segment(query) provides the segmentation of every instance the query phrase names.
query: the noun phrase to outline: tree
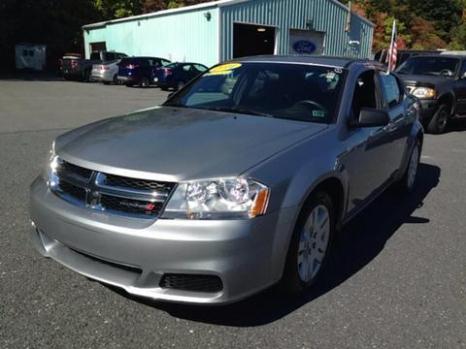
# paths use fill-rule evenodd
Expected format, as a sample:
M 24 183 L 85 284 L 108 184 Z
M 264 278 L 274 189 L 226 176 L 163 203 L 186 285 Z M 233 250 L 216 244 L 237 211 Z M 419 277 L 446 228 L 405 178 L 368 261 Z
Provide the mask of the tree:
M 135 15 L 142 13 L 142 0 L 95 0 L 95 5 L 101 14 L 103 18 L 108 19 L 120 18 Z

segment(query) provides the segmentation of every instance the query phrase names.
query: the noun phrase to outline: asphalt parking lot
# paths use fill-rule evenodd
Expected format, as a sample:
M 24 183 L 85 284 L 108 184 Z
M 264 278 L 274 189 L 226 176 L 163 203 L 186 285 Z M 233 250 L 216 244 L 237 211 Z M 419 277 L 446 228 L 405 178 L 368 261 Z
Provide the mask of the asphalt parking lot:
M 28 214 L 28 186 L 41 170 L 47 152 L 54 137 L 71 128 L 106 117 L 148 107 L 163 102 L 167 94 L 157 89 L 142 89 L 58 81 L 0 80 L 0 348 L 316 348 L 466 348 L 466 124 L 455 124 L 450 133 L 440 136 L 427 136 L 417 189 L 412 196 L 401 198 L 391 191 L 382 196 L 348 227 L 340 238 L 326 276 L 307 296 L 299 299 L 284 299 L 271 290 L 235 305 L 224 307 L 201 307 L 161 304 L 131 297 L 118 290 L 87 279 L 36 253 L 29 241 L 30 225 Z

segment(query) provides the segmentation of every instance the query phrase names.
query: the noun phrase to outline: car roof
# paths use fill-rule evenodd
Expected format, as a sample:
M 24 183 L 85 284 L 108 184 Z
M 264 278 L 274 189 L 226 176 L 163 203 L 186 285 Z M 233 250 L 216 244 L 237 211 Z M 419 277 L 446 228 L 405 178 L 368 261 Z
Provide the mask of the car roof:
M 261 56 L 252 56 L 231 60 L 237 62 L 256 62 L 289 63 L 294 64 L 298 63 L 328 66 L 345 69 L 349 68 L 353 64 L 369 65 L 378 67 L 382 64 L 368 59 L 358 59 L 346 57 L 324 56 L 296 55 L 263 55 Z
M 164 58 L 159 57 L 143 56 L 132 56 L 130 57 L 124 57 L 123 59 L 152 59 L 168 60 L 167 61 L 169 60 Z
M 184 65 L 200 65 L 205 66 L 205 65 L 201 63 L 191 62 L 174 62 L 171 64 Z

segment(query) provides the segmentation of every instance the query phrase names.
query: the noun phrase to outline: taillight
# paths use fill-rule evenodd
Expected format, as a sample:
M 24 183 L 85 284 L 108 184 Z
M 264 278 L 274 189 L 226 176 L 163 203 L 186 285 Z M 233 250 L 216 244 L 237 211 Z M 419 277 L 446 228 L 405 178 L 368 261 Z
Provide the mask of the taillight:
M 101 69 L 105 71 L 107 71 L 111 69 L 107 66 L 102 66 L 102 68 Z
M 73 67 L 73 68 L 77 66 L 78 64 L 79 63 L 75 60 L 71 60 L 71 67 Z
M 165 76 L 168 76 L 173 74 L 173 70 L 169 68 L 163 68 L 163 69 Z
M 131 64 L 126 67 L 129 69 L 134 69 L 139 67 L 139 65 L 137 65 L 133 64 L 135 65 Z

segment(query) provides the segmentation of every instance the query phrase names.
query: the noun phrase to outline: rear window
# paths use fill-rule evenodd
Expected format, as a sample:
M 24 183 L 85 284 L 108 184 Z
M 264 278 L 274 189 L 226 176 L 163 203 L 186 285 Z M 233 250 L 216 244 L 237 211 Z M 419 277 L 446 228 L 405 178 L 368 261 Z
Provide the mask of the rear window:
M 121 58 L 120 65 L 139 64 L 141 63 L 141 60 L 137 58 L 123 58 L 122 60 Z

